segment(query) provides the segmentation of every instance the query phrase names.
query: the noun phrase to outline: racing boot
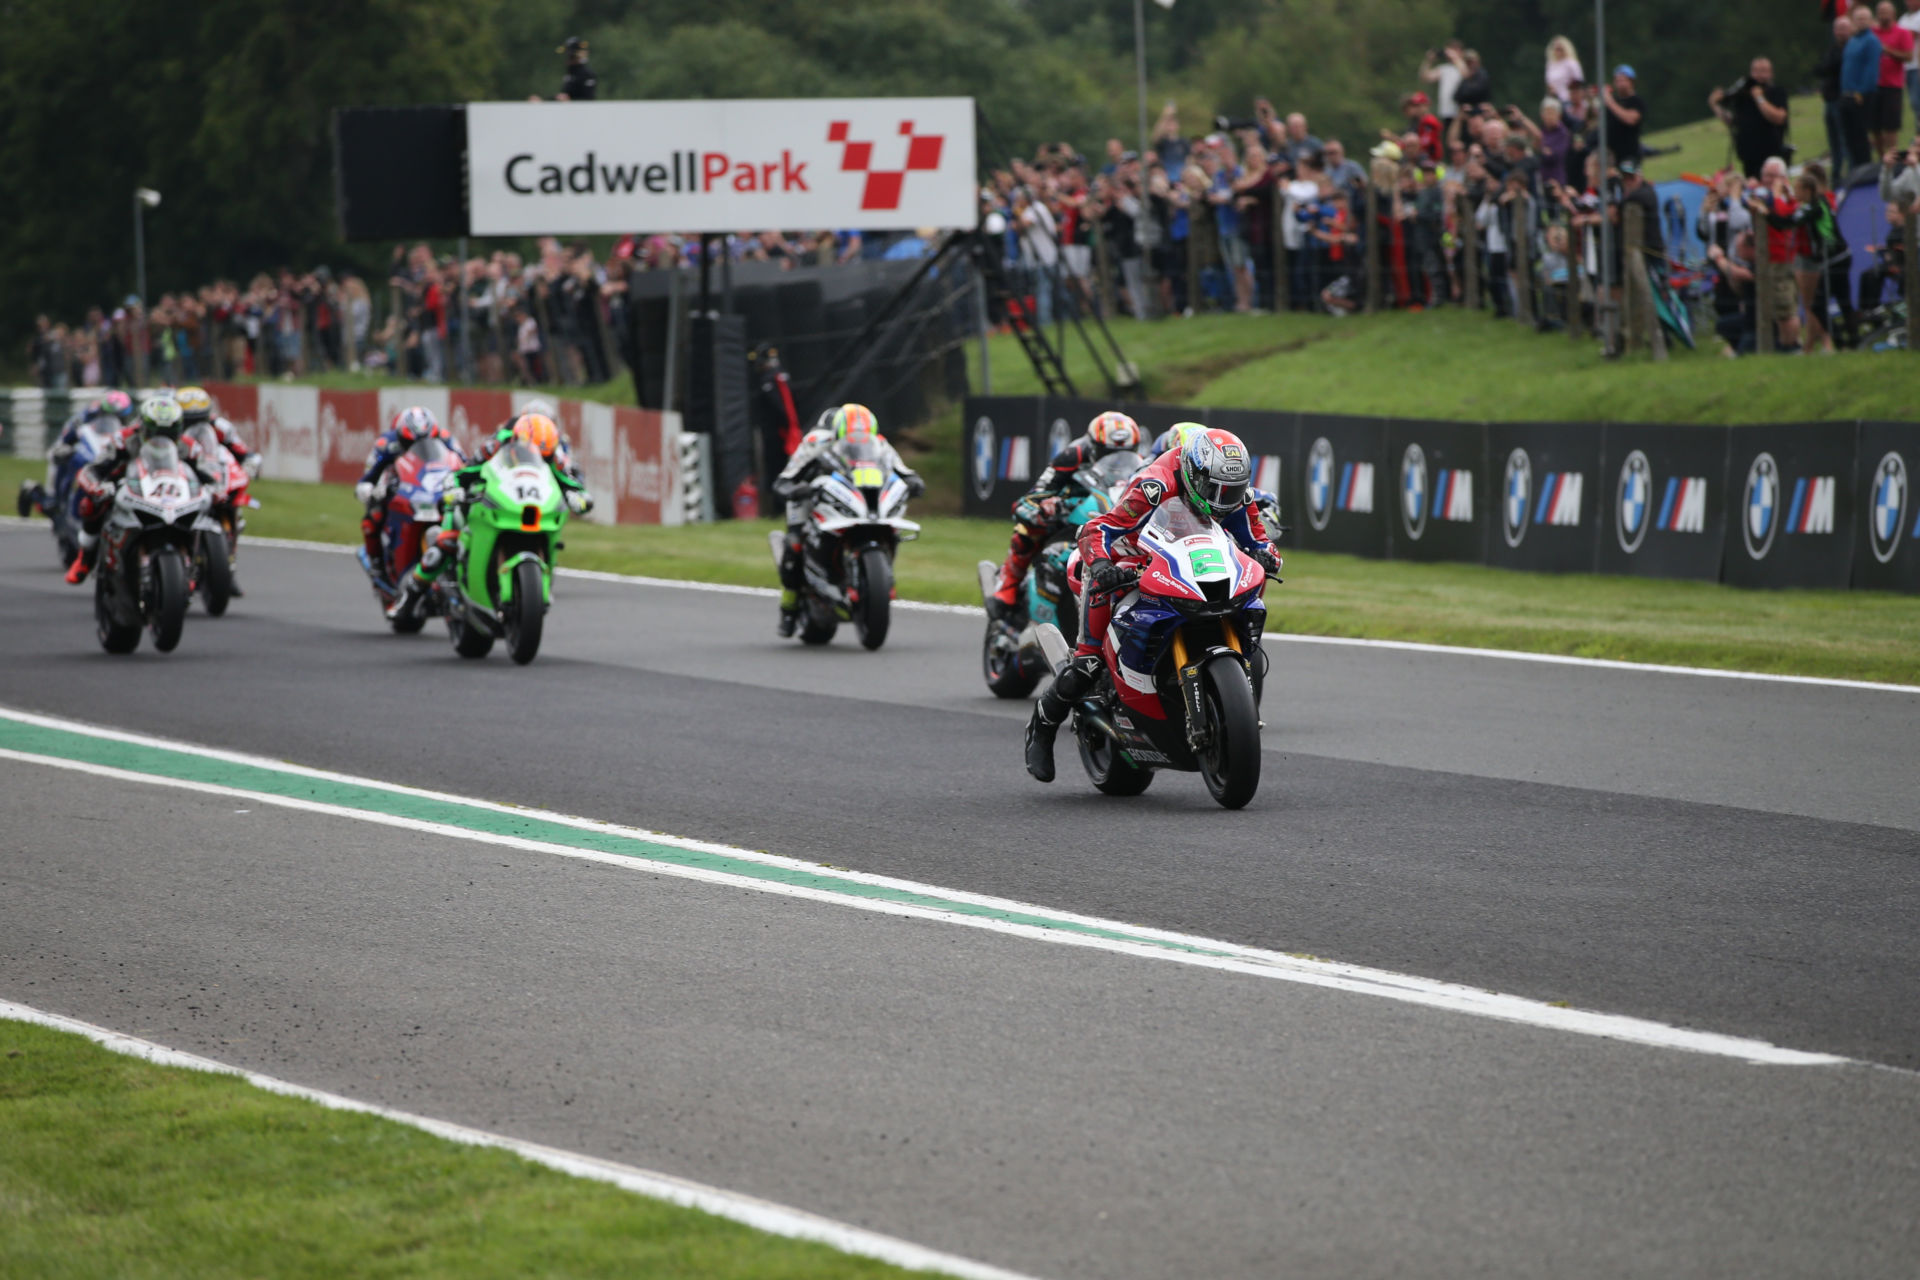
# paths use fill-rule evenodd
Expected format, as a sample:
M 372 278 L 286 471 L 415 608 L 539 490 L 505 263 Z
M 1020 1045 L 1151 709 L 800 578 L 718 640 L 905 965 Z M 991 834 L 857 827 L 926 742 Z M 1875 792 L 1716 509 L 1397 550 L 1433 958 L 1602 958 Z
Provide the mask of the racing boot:
M 1018 595 L 1026 567 L 1023 563 L 1016 572 L 1013 557 L 1002 564 L 995 588 L 985 601 L 989 618 L 996 622 L 1005 622 L 1012 614 L 1018 603 Z
M 1100 658 L 1097 653 L 1074 656 L 1063 669 L 1047 692 L 1038 699 L 1026 730 L 1025 759 L 1027 770 L 1038 781 L 1049 783 L 1055 779 L 1054 747 L 1058 729 L 1065 721 L 1072 708 L 1092 687 L 1099 669 Z
M 791 637 L 797 628 L 800 614 L 800 602 L 799 589 L 804 581 L 803 548 L 799 533 L 789 526 L 777 575 L 781 584 L 779 635 L 783 638 Z
M 791 589 L 783 589 L 780 596 L 780 611 L 777 631 L 780 638 L 790 638 L 795 634 L 798 624 L 800 612 L 800 605 L 798 593 Z
M 413 610 L 425 595 L 428 586 L 414 573 L 407 573 L 403 577 L 395 602 L 385 612 L 389 620 L 400 618 Z
M 96 535 L 89 535 L 83 531 L 79 538 L 80 548 L 66 574 L 65 579 L 68 584 L 79 585 L 85 581 L 97 561 L 99 547 Z

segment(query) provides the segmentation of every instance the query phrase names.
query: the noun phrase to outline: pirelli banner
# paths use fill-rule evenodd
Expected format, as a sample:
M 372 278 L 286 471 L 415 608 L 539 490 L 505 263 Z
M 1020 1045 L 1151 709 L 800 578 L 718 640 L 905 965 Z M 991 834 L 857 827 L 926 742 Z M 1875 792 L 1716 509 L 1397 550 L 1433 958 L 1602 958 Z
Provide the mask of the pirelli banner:
M 644 101 L 564 103 L 485 102 L 466 106 L 469 213 L 474 236 L 564 235 L 802 227 L 865 229 L 971 228 L 977 220 L 975 112 L 972 98 Z
M 1054 399 L 967 401 L 972 477 L 967 512 L 1002 518 L 1023 487 L 1095 413 L 1117 406 L 1140 419 L 1149 436 L 1182 419 L 1205 422 L 1237 433 L 1257 457 L 1256 484 L 1279 495 L 1289 545 L 1376 557 L 1477 562 L 1505 568 L 1709 580 L 1750 587 L 1858 588 L 1920 593 L 1920 423 L 1844 421 L 1726 427 L 1611 423 L 1459 423 Z

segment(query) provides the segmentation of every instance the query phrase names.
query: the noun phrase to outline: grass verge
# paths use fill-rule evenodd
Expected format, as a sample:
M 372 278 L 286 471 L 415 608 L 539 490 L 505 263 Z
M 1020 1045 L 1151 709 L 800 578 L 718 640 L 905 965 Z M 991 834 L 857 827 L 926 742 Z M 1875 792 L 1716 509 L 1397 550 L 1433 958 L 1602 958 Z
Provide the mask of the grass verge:
M 1902 595 L 1837 591 L 1744 591 L 1715 584 L 1601 576 L 1522 573 L 1476 565 L 1379 561 L 1325 553 L 1290 553 L 1285 584 L 1268 597 L 1275 630 L 1305 634 L 1380 638 L 1669 664 L 1920 684 L 1920 601 Z M 684 527 L 571 525 L 562 563 L 610 572 L 766 587 L 776 586 L 766 535 L 776 524 L 759 520 Z M 900 597 L 939 603 L 978 604 L 975 562 L 1005 556 L 1008 529 L 997 522 L 928 515 L 922 539 L 904 548 L 897 563 Z M 252 534 L 347 543 L 358 542 L 358 509 L 348 487 L 264 481 L 255 486 L 264 506 L 249 517 Z M 26 460 L 0 457 L 0 483 L 6 492 L 34 467 Z
M 154 1065 L 104 1049 L 80 1035 L 0 1020 L 0 1273 L 8 1276 L 405 1277 L 542 1275 L 779 1278 L 908 1275 L 896 1268 L 555 1172 L 503 1151 L 464 1146 L 385 1119 L 338 1111 L 260 1090 L 234 1077 Z

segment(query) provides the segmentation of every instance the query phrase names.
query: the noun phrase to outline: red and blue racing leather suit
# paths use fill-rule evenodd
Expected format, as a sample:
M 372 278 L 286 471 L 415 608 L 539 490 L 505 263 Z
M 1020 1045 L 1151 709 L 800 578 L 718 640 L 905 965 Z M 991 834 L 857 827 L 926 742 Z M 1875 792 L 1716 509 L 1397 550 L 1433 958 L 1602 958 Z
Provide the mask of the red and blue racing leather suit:
M 368 561 L 377 567 L 381 562 L 380 528 L 383 522 L 387 495 L 374 488 L 382 476 L 420 437 L 416 435 L 405 435 L 391 428 L 378 436 L 369 453 L 366 466 L 356 488 L 367 486 L 372 490 L 362 522 L 363 541 Z M 436 425 L 428 437 L 440 439 L 464 464 L 468 457 L 445 427 Z

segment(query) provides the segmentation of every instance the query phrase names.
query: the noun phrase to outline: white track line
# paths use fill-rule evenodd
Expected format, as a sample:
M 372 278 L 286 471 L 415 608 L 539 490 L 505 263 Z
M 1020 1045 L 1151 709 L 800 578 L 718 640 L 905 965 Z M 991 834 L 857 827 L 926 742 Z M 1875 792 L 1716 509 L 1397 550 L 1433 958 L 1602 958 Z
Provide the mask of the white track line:
M 971 1280 L 1028 1280 L 1018 1273 L 950 1255 L 801 1210 L 700 1183 L 325 1092 L 126 1035 L 79 1020 L 0 999 L 0 1017 L 82 1035 L 108 1049 L 159 1065 L 236 1076 L 263 1090 L 312 1102 L 334 1110 L 365 1114 L 400 1123 L 460 1144 L 505 1150 L 530 1161 L 572 1176 L 608 1183 L 631 1192 L 712 1214 L 776 1235 L 825 1244 L 846 1253 L 873 1258 L 902 1268 L 939 1272 Z
M 1328 989 L 1550 1030 L 1770 1065 L 1821 1066 L 1849 1062 L 1840 1056 L 1783 1048 L 1764 1041 L 1684 1028 L 1639 1018 L 1590 1011 L 1433 979 L 1277 952 L 885 876 L 847 871 L 774 855 L 294 765 L 235 752 L 202 747 L 0 707 L 0 718 L 287 774 L 420 797 L 488 812 L 510 814 L 793 870 L 851 885 L 867 885 L 1056 922 L 1067 928 L 1022 923 L 814 886 L 784 883 L 717 869 L 687 866 L 232 786 L 174 778 L 60 757 L 0 748 L 0 757 L 124 782 L 234 797 L 259 804 L 335 816 L 453 839 L 595 862 L 648 874 L 665 875 L 858 910 L 926 920 L 1031 940 Z M 1089 928 L 1130 935 L 1116 938 L 1076 931 Z
M 1304 644 L 1395 651 L 1450 657 L 1503 660 L 1648 674 L 1700 677 L 1890 693 L 1920 694 L 1920 685 L 1671 665 L 1395 640 L 1268 632 L 1264 638 L 1267 643 Z M 646 587 L 772 598 L 779 596 L 777 589 L 623 574 L 563 567 L 557 570 L 560 576 Z M 341 544 L 264 537 L 247 539 L 251 545 L 352 555 L 353 547 Z M 896 600 L 895 607 L 907 611 L 981 618 L 982 612 L 978 606 Z M 0 523 L 24 525 L 34 522 L 0 516 Z

